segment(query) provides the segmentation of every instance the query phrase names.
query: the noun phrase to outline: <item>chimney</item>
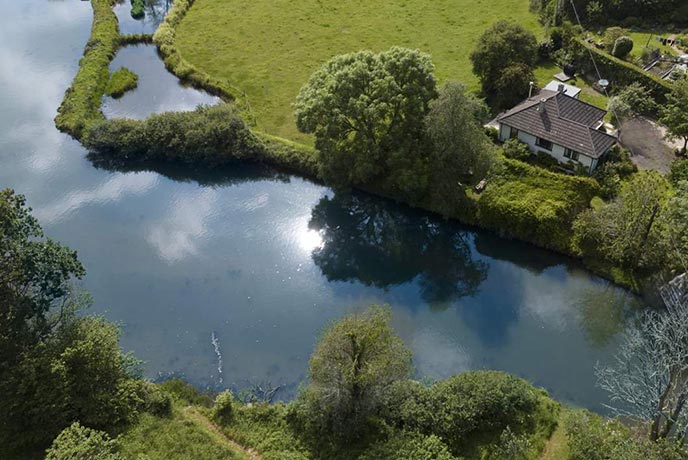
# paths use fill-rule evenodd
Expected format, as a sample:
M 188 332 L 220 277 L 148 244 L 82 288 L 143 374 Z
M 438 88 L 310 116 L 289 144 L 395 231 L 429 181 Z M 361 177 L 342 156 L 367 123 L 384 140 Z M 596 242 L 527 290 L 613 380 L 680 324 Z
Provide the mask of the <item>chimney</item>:
M 559 83 L 558 88 L 558 92 L 560 93 L 564 93 L 565 91 L 565 85 L 563 83 Z
M 546 99 L 542 98 L 543 99 L 540 99 L 537 110 L 540 113 L 545 113 L 546 111 L 546 107 L 545 105 Z

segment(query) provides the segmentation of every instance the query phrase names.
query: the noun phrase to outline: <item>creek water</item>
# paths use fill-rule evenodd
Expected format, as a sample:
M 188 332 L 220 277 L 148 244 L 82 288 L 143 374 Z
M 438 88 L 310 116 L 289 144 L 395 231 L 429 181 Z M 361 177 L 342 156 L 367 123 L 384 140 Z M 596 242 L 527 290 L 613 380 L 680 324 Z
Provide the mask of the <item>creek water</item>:
M 82 283 L 96 299 L 91 310 L 121 324 L 123 348 L 145 361 L 146 375 L 152 379 L 177 374 L 202 387 L 239 387 L 259 383 L 284 386 L 280 396 L 287 399 L 306 376 L 308 358 L 323 327 L 345 314 L 370 303 L 390 303 L 395 329 L 413 351 L 418 377 L 440 378 L 469 369 L 501 369 L 526 378 L 561 400 L 600 411 L 607 396 L 595 387 L 594 364 L 609 360 L 635 298 L 585 271 L 575 261 L 517 242 L 509 241 L 366 195 L 343 196 L 300 178 L 249 165 L 196 173 L 158 165 L 142 171 L 118 171 L 94 167 L 80 144 L 55 129 L 52 117 L 73 77 L 91 28 L 92 15 L 89 3 L 76 0 L 3 2 L 0 32 L 0 185 L 25 194 L 48 235 L 77 250 L 89 273 Z M 105 112 L 109 115 L 140 117 L 156 111 L 192 109 L 195 104 L 216 102 L 212 97 L 181 86 L 165 70 L 152 47 L 123 48 L 112 67 L 126 65 L 139 74 L 139 89 L 117 101 L 105 99 Z M 128 18 L 128 1 L 117 10 L 125 32 L 152 31 L 155 17 L 139 23 Z

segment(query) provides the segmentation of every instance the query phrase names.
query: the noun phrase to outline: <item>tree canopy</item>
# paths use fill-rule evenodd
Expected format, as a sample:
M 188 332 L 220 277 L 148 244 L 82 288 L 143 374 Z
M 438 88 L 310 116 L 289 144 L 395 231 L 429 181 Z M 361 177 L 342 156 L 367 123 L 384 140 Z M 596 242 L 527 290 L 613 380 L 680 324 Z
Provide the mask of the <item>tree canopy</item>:
M 368 50 L 334 57 L 315 72 L 299 93 L 295 106 L 296 123 L 300 131 L 314 134 L 324 177 L 333 184 L 343 186 L 368 183 L 372 180 L 381 177 L 389 178 L 390 170 L 403 177 L 402 168 L 412 177 L 421 160 L 419 141 L 423 138 L 423 121 L 431 101 L 437 94 L 433 65 L 429 56 L 418 51 L 395 47 L 376 55 Z M 401 183 L 400 188 L 413 188 L 419 185 Z
M 368 433 L 370 418 L 380 410 L 385 393 L 394 382 L 409 377 L 411 370 L 411 353 L 390 327 L 391 313 L 389 309 L 373 305 L 364 312 L 352 314 L 343 318 L 329 328 L 322 337 L 310 359 L 309 372 L 311 383 L 300 396 L 296 406 L 296 423 L 312 442 L 324 444 L 328 441 L 338 443 L 359 440 Z
M 661 107 L 659 121 L 667 127 L 669 139 L 681 139 L 684 143 L 681 151 L 685 152 L 688 145 L 688 78 L 674 82 L 672 90 L 667 95 L 667 103 Z
M 500 20 L 484 32 L 478 40 L 476 47 L 470 56 L 474 73 L 480 78 L 483 93 L 491 104 L 499 109 L 506 108 L 514 105 L 529 94 L 529 82 L 535 80 L 532 70 L 537 58 L 537 41 L 535 35 L 518 24 Z

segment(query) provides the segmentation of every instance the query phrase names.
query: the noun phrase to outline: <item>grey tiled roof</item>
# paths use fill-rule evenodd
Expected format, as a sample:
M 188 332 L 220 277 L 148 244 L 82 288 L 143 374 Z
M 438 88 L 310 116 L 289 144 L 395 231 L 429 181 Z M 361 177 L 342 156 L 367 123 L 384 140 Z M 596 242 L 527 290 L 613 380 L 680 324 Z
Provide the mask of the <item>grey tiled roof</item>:
M 538 94 L 499 116 L 497 120 L 509 126 L 594 158 L 598 158 L 617 142 L 615 137 L 595 129 L 605 115 L 606 111 L 561 93 L 554 91 L 543 90 Z M 538 107 L 543 99 L 545 110 L 541 112 Z

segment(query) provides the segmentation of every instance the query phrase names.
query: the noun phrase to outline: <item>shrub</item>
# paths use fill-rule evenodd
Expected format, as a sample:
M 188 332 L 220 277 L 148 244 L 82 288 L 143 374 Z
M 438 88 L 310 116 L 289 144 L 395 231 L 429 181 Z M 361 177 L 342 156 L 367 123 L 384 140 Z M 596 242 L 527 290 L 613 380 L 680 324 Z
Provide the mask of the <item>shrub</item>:
M 688 159 L 678 159 L 672 162 L 670 169 L 669 179 L 674 186 L 677 186 L 680 181 L 688 181 Z
M 119 98 L 126 92 L 136 88 L 138 83 L 138 75 L 126 68 L 123 67 L 112 73 L 105 89 L 105 94 L 114 98 Z
M 46 453 L 45 460 L 123 460 L 123 458 L 118 452 L 118 445 L 115 441 L 110 439 L 106 433 L 85 427 L 76 422 L 62 431 L 53 442 L 51 446 Z
M 622 59 L 626 57 L 632 50 L 634 45 L 633 41 L 630 37 L 626 36 L 621 36 L 615 40 L 614 45 L 612 51 L 612 55 L 618 58 Z
M 139 381 L 139 393 L 142 400 L 142 410 L 159 417 L 166 417 L 171 415 L 172 407 L 172 400 L 169 394 L 162 390 L 159 386 L 147 381 Z
M 88 130 L 83 142 L 88 149 L 97 154 L 128 161 L 168 160 L 212 166 L 224 164 L 236 159 L 249 158 L 257 158 L 264 147 L 250 131 L 234 106 L 227 104 L 221 104 L 217 106 L 202 106 L 192 112 L 170 112 L 151 116 L 145 120 L 113 119 L 100 122 Z
M 195 405 L 210 408 L 213 404 L 212 398 L 181 379 L 171 379 L 158 384 L 161 389 L 171 395 L 175 399 L 189 405 Z
M 214 405 L 211 412 L 212 419 L 219 424 L 224 425 L 231 423 L 233 419 L 233 407 L 234 399 L 232 393 L 227 390 L 221 393 L 216 397 Z
M 366 449 L 362 455 L 358 457 L 358 460 L 452 460 L 455 458 L 440 438 L 434 435 L 426 436 L 416 433 L 403 432 L 405 433 L 393 433 L 384 441 L 376 443 Z
M 482 226 L 493 229 L 506 237 L 516 237 L 545 247 L 563 252 L 570 252 L 571 226 L 576 216 L 583 210 L 587 208 L 591 199 L 600 193 L 599 185 L 592 178 L 582 177 L 573 177 L 547 171 L 541 168 L 505 158 L 502 168 L 490 177 L 488 186 L 477 201 L 477 222 Z
M 503 148 L 503 153 L 505 157 L 514 160 L 525 161 L 531 156 L 531 152 L 526 144 L 522 142 L 517 139 L 510 139 L 504 143 Z
M 431 390 L 431 402 L 434 415 L 432 432 L 440 436 L 451 448 L 454 453 L 460 453 L 473 446 L 498 440 L 502 432 L 508 427 L 516 431 L 534 428 L 536 424 L 535 415 L 539 411 L 540 393 L 525 381 L 505 373 L 492 371 L 482 371 L 459 374 L 435 385 Z
M 565 424 L 568 442 L 570 460 L 614 460 L 618 459 L 629 460 L 679 460 L 685 458 L 685 450 L 677 445 L 664 442 L 653 442 L 637 436 L 626 427 L 617 421 L 612 420 L 606 421 L 601 417 L 585 411 L 577 411 L 568 416 L 565 420 Z

